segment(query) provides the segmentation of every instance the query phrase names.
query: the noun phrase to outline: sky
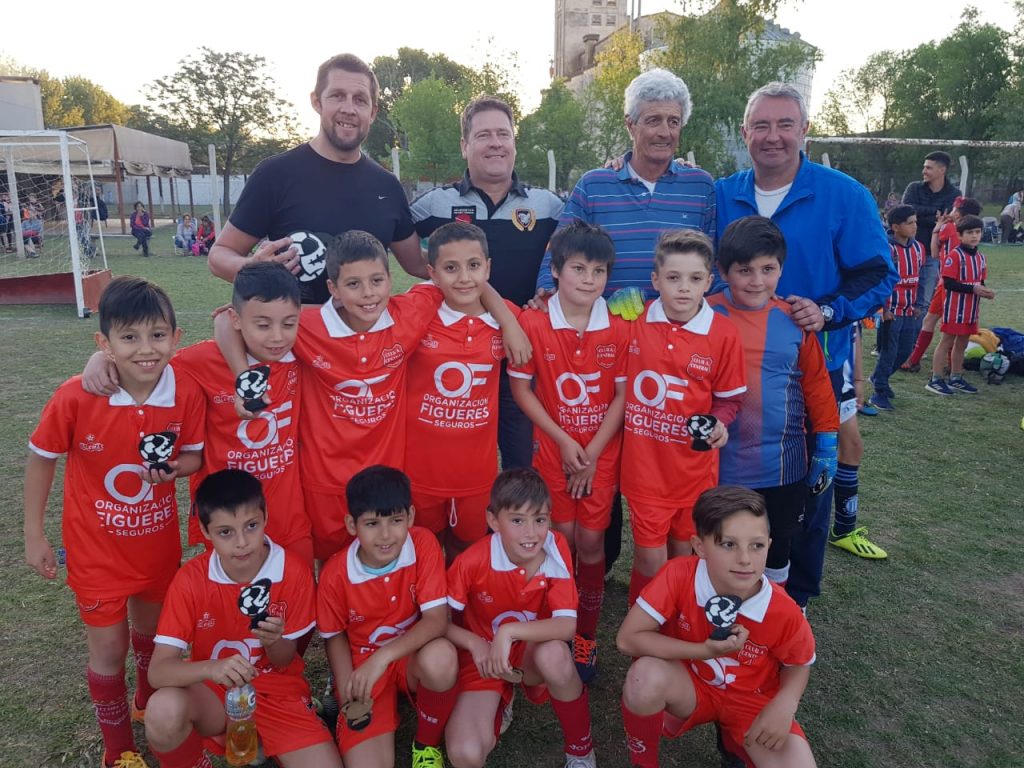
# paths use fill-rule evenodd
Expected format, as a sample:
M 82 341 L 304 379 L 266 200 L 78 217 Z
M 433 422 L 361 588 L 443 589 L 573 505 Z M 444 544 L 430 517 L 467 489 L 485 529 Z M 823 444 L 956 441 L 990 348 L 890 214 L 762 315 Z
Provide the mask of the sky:
M 89 78 L 126 104 L 146 103 L 152 80 L 173 74 L 181 58 L 201 46 L 260 55 L 267 59 L 281 96 L 293 104 L 300 129 L 312 135 L 317 130 L 317 117 L 308 103 L 318 65 L 335 53 L 352 52 L 369 62 L 378 55 L 394 55 L 401 46 L 420 48 L 475 67 L 489 60 L 515 62 L 521 100 L 526 112 L 538 105 L 541 90 L 547 86 L 554 43 L 554 0 L 479 0 L 475 2 L 383 0 L 326 4 L 317 0 L 290 0 L 284 3 L 224 3 L 221 8 L 247 7 L 247 12 L 152 12 L 148 6 L 122 0 L 106 0 L 98 6 L 75 5 L 74 12 L 47 12 L 44 19 L 31 3 L 11 3 L 4 13 L 6 30 L 33 30 L 24 34 L 7 34 L 0 38 L 0 54 L 29 67 L 46 69 L 54 77 L 77 75 Z M 824 57 L 815 70 L 811 108 L 812 116 L 823 102 L 824 95 L 842 70 L 858 66 L 872 53 L 887 49 L 901 50 L 944 37 L 956 26 L 963 4 L 960 0 L 857 0 L 845 4 L 832 0 L 791 0 L 780 9 L 776 21 L 819 48 Z M 1011 29 L 1014 20 L 1011 0 L 975 0 L 983 20 Z M 642 0 L 643 14 L 681 8 L 670 0 Z M 699 107 L 700 94 L 693 94 L 695 107 Z

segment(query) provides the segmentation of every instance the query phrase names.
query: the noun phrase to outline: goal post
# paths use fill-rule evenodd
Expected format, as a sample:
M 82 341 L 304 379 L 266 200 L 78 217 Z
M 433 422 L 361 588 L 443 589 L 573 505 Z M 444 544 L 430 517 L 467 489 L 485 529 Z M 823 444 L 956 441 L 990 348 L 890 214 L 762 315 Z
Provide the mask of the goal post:
M 0 131 L 0 217 L 4 218 L 0 232 L 0 304 L 41 304 L 64 303 L 76 305 L 78 317 L 86 317 L 97 307 L 99 294 L 110 278 L 97 202 L 98 192 L 89 156 L 88 144 L 64 131 Z

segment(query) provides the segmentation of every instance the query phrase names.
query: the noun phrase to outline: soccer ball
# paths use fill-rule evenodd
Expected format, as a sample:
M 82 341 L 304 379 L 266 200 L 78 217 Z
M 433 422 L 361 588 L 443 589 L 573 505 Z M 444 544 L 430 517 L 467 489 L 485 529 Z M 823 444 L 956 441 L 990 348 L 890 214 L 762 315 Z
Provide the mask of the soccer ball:
M 139 452 L 143 460 L 149 463 L 154 464 L 165 462 L 169 459 L 173 452 L 173 448 L 177 438 L 176 434 L 172 432 L 162 432 L 144 435 L 141 439 L 138 446 Z
M 267 577 L 256 581 L 242 588 L 238 601 L 238 607 L 243 615 L 250 617 L 252 629 L 256 627 L 259 621 L 267 617 L 267 611 L 271 598 L 271 581 Z
M 246 400 L 258 399 L 267 391 L 269 384 L 270 366 L 262 365 L 242 372 L 237 378 L 235 383 L 237 395 Z
M 989 384 L 1000 384 L 1010 367 L 1010 361 L 1008 357 L 998 352 L 992 352 L 984 355 L 981 360 L 979 366 L 979 371 L 986 379 Z
M 715 595 L 707 601 L 705 608 L 705 616 L 714 627 L 730 627 L 735 623 L 742 601 L 738 596 L 730 595 Z
M 316 279 L 324 270 L 326 262 L 326 246 L 323 238 L 316 234 L 304 231 L 291 233 L 290 238 L 297 248 L 299 253 L 299 263 L 302 270 L 298 277 L 300 282 L 309 282 Z

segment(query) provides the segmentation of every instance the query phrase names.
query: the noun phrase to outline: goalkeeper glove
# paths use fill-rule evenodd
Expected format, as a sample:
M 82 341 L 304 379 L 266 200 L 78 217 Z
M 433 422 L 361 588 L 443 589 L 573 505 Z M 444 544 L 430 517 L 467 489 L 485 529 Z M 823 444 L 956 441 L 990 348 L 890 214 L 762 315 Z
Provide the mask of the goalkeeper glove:
M 612 294 L 607 303 L 608 308 L 611 313 L 628 321 L 635 321 L 645 309 L 643 292 L 635 287 L 626 287 L 618 290 Z
M 812 496 L 821 494 L 829 487 L 837 471 L 838 459 L 838 432 L 824 432 L 815 434 L 815 447 L 810 460 L 810 466 L 806 481 Z

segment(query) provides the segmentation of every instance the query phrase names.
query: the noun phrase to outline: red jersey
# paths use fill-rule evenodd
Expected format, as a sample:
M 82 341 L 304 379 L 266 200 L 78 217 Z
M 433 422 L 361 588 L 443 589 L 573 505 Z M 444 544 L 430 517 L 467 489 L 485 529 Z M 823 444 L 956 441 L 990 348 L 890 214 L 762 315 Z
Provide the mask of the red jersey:
M 82 389 L 81 376 L 75 376 L 60 386 L 42 412 L 39 423 L 30 438 L 30 450 L 50 460 L 66 453 L 63 502 L 63 540 L 67 555 L 68 582 L 73 590 L 92 598 L 105 599 L 133 595 L 156 581 L 164 583 L 181 562 L 181 547 L 174 482 L 151 485 L 139 476 L 145 467 L 138 447 L 141 437 L 166 431 L 178 435 L 168 460 L 177 459 L 181 451 L 200 451 L 203 447 L 204 404 L 202 395 L 188 377 L 176 376 L 172 366 L 168 364 L 146 402 L 139 406 L 123 388 L 109 397 L 92 396 Z
M 498 392 L 501 362 L 504 357 L 503 338 L 497 322 L 489 313 L 479 316 L 468 316 L 442 304 L 409 362 L 407 391 L 409 399 L 404 470 L 418 491 L 444 497 L 468 496 L 488 492 L 497 472 Z M 518 309 L 506 301 L 513 313 L 518 314 Z
M 342 320 L 329 300 L 322 307 L 303 309 L 294 353 L 304 366 L 300 382 L 304 413 L 298 429 L 302 454 L 301 485 L 317 493 L 342 494 L 347 479 L 366 466 L 377 464 L 400 467 L 404 459 L 406 434 L 406 364 L 442 301 L 440 290 L 424 283 L 399 296 L 393 296 L 372 329 L 357 333 Z
M 359 541 L 355 540 L 329 560 L 319 579 L 317 599 L 317 621 L 320 634 L 326 639 L 343 632 L 347 635 L 354 668 L 359 666 L 376 650 L 401 635 L 420 618 L 423 612 L 446 603 L 446 585 L 443 554 L 435 536 L 427 529 L 412 526 L 400 552 L 395 567 L 385 574 L 372 574 L 358 557 Z
M 949 277 L 961 283 L 972 285 L 983 284 L 987 276 L 987 264 L 985 255 L 975 248 L 972 253 L 962 246 L 958 246 L 943 258 L 941 265 L 941 278 Z M 947 289 L 943 309 L 943 322 L 969 325 L 977 322 L 981 299 L 975 293 L 966 293 Z
M 235 378 L 215 342 L 210 340 L 198 343 L 180 351 L 174 358 L 175 369 L 191 377 L 204 393 L 206 404 L 205 443 L 203 468 L 190 477 L 190 494 L 193 498 L 200 482 L 211 473 L 226 469 L 243 469 L 261 480 L 267 503 L 266 533 L 271 539 L 285 547 L 310 534 L 310 524 L 303 507 L 297 456 L 300 401 L 298 363 L 290 351 L 281 361 L 269 364 L 272 405 L 261 411 L 254 420 L 242 420 L 236 415 L 234 404 Z M 194 545 L 204 541 L 194 515 L 189 524 L 189 542 Z M 250 356 L 248 363 L 256 366 L 260 362 Z
M 938 237 L 939 241 L 939 258 L 943 259 L 947 255 L 954 249 L 960 245 L 960 238 L 954 221 L 947 221 L 940 229 Z
M 742 603 L 737 621 L 750 631 L 744 647 L 734 654 L 706 660 L 690 660 L 688 664 L 695 675 L 707 685 L 731 693 L 760 693 L 770 697 L 778 691 L 780 667 L 811 665 L 815 660 L 815 641 L 809 625 L 801 610 L 779 585 L 772 584 L 762 575 L 760 592 Z M 671 558 L 641 592 L 636 604 L 660 625 L 662 634 L 688 642 L 702 643 L 710 637 L 713 627 L 705 615 L 704 606 L 716 593 L 708 574 L 706 560 L 692 556 Z
M 905 317 L 914 315 L 914 304 L 916 300 L 921 266 L 924 260 L 924 249 L 922 244 L 914 238 L 910 239 L 907 244 L 901 244 L 890 238 L 889 242 L 892 261 L 897 270 L 899 277 L 888 303 L 888 309 L 895 316 Z
M 252 683 L 260 694 L 305 696 L 309 689 L 303 676 L 304 662 L 297 653 L 285 668 L 274 668 L 259 639 L 252 635 L 249 617 L 241 612 L 238 603 L 241 590 L 248 585 L 235 582 L 225 572 L 218 554 L 212 550 L 197 556 L 183 565 L 171 583 L 159 620 L 155 642 L 185 651 L 191 648 L 190 661 L 216 660 L 236 655 L 244 656 L 259 671 Z M 306 563 L 267 538 L 269 550 L 266 560 L 253 580 L 269 579 L 271 583 L 269 613 L 284 620 L 283 638 L 291 640 L 298 639 L 315 627 L 315 593 L 313 576 Z
M 566 539 L 559 532 L 549 531 L 544 542 L 545 559 L 532 578 L 527 579 L 524 570 L 510 560 L 505 550 L 499 533 L 494 533 L 474 543 L 456 558 L 448 572 L 448 603 L 452 609 L 461 613 L 460 626 L 491 642 L 501 624 L 511 621 L 525 622 L 558 617 L 577 617 L 578 596 L 572 573 L 572 559 Z
M 629 498 L 660 507 L 689 505 L 704 490 L 717 484 L 718 468 L 718 451 L 699 452 L 692 449 L 686 422 L 692 414 L 710 414 L 713 400 L 740 396 L 746 391 L 743 347 L 737 330 L 729 319 L 713 311 L 706 301 L 692 319 L 684 325 L 676 324 L 666 316 L 660 299 L 655 299 L 632 325 L 632 335 L 627 362 L 628 378 L 620 491 Z
M 611 316 L 604 299 L 600 298 L 594 303 L 586 330 L 581 334 L 567 321 L 556 293 L 548 302 L 548 312 L 525 312 L 519 321 L 531 342 L 534 352 L 529 362 L 517 369 L 509 369 L 509 376 L 535 381 L 535 393 L 549 415 L 563 431 L 585 448 L 597 432 L 615 396 L 616 384 L 626 382 L 626 351 L 629 345 L 630 324 L 620 318 Z M 534 464 L 550 488 L 565 489 L 566 483 L 559 447 L 542 429 L 534 426 Z M 593 481 L 594 489 L 618 486 L 622 432 L 613 437 L 599 458 Z

